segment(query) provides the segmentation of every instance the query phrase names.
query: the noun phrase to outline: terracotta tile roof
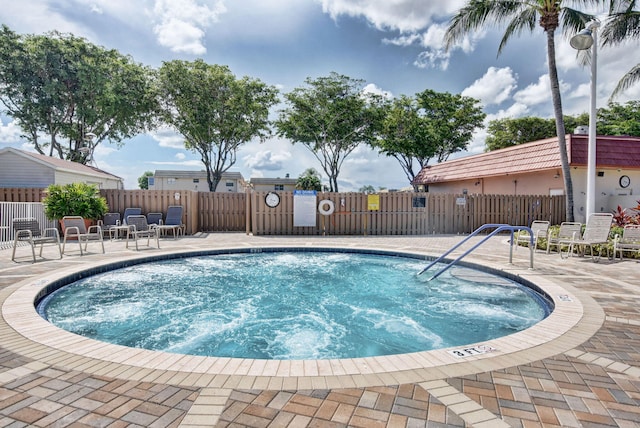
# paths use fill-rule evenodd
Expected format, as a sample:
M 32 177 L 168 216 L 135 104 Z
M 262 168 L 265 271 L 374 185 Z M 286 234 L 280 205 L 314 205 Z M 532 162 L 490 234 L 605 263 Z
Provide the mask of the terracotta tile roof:
M 561 162 L 556 137 L 493 151 L 452 160 L 424 168 L 415 178 L 414 184 L 425 184 L 515 174 L 561 168 Z M 636 137 L 604 136 L 597 136 L 597 167 L 613 167 L 640 168 L 640 138 Z M 573 166 L 583 166 L 587 165 L 588 135 L 567 135 L 567 142 L 569 162 Z
M 32 158 L 38 162 L 46 164 L 58 170 L 80 173 L 97 177 L 112 179 L 122 180 L 122 178 L 95 167 L 65 160 L 49 156 L 38 154 L 40 153 L 30 152 L 13 148 L 6 148 L 5 150 L 14 152 L 23 156 Z

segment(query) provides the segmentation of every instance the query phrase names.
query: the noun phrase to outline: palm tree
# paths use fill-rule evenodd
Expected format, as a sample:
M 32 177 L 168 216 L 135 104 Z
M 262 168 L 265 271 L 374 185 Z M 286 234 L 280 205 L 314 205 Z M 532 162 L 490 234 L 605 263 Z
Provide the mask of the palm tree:
M 636 0 L 610 0 L 609 15 L 601 33 L 602 41 L 603 46 L 620 44 L 626 40 L 633 38 L 640 38 L 640 10 L 634 10 L 636 7 Z M 635 66 L 621 78 L 611 96 L 612 99 L 619 95 L 627 89 L 640 81 L 640 63 Z
M 448 51 L 456 43 L 460 41 L 469 33 L 489 24 L 507 24 L 506 29 L 498 49 L 498 56 L 512 36 L 517 35 L 526 30 L 532 32 L 538 23 L 546 33 L 549 75 L 557 134 L 564 181 L 566 202 L 566 213 L 568 221 L 573 221 L 574 215 L 573 189 L 567 152 L 560 91 L 556 65 L 554 32 L 561 25 L 565 35 L 573 34 L 583 28 L 585 23 L 591 20 L 593 16 L 568 7 L 567 3 L 589 6 L 604 3 L 604 0 L 576 0 L 572 1 L 554 0 L 468 0 L 467 4 L 453 16 L 445 35 L 445 46 Z

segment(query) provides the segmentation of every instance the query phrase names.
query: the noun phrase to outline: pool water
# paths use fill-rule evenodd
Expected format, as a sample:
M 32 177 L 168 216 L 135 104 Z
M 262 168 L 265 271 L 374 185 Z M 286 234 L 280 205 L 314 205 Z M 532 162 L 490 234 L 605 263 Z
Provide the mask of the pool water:
M 548 315 L 549 307 L 540 296 L 528 288 L 504 278 L 457 266 L 432 282 L 417 274 L 426 264 L 425 260 L 373 254 L 329 252 L 263 252 L 191 257 L 142 264 L 94 275 L 63 287 L 45 298 L 38 306 L 38 311 L 53 324 L 68 331 L 102 341 L 132 347 L 193 355 L 263 359 L 313 359 L 350 358 L 414 352 L 475 343 L 510 334 L 528 328 Z

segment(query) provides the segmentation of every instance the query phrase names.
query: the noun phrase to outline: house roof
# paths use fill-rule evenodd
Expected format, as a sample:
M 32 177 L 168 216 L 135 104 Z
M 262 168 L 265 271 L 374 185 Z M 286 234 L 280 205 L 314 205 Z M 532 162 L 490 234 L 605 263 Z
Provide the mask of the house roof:
M 122 178 L 92 166 L 82 164 L 77 162 L 73 162 L 33 152 L 24 151 L 11 147 L 0 149 L 0 154 L 9 152 L 34 161 L 39 164 L 47 166 L 56 170 L 98 177 L 105 179 L 119 180 L 122 181 Z
M 516 174 L 561 168 L 561 163 L 557 137 L 554 137 L 484 153 L 451 160 L 423 168 L 414 180 L 414 184 L 424 184 Z M 596 145 L 596 167 L 640 168 L 640 138 L 636 137 L 616 136 L 597 136 Z M 588 155 L 588 135 L 568 134 L 566 140 L 570 166 L 586 166 Z
M 199 178 L 206 177 L 206 171 L 202 170 L 197 171 L 189 170 L 156 170 L 154 173 L 154 177 L 159 178 Z M 226 179 L 231 180 L 233 179 L 243 181 L 244 179 L 241 172 L 224 172 L 222 175 L 222 179 Z
M 272 184 L 294 185 L 298 182 L 296 178 L 278 178 L 280 177 L 275 178 L 257 177 L 253 177 L 250 179 L 250 183 L 255 184 L 267 185 Z

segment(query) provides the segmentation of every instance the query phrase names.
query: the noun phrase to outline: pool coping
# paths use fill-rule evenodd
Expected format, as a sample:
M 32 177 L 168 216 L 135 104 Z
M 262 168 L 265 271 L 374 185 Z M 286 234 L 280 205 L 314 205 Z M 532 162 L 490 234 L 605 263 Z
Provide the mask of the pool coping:
M 21 282 L 3 291 L 2 313 L 6 322 L 13 330 L 3 338 L 3 346 L 15 352 L 48 364 L 63 364 L 67 367 L 91 373 L 144 381 L 160 381 L 181 386 L 286 389 L 381 386 L 434 380 L 489 371 L 540 360 L 573 349 L 597 332 L 605 320 L 604 312 L 590 296 L 537 271 L 511 265 L 507 267 L 483 260 L 475 265 L 499 271 L 535 284 L 552 298 L 556 309 L 548 317 L 529 329 L 511 335 L 480 343 L 496 350 L 486 353 L 456 358 L 449 351 L 475 345 L 396 355 L 345 359 L 319 360 L 255 360 L 249 359 L 193 356 L 132 348 L 96 341 L 57 328 L 37 315 L 33 302 L 48 284 L 87 269 L 119 263 L 149 259 L 146 255 L 137 254 L 100 262 L 85 264 L 57 270 L 52 274 L 41 275 Z M 322 248 L 355 248 L 379 252 L 385 250 L 359 245 L 323 245 Z M 191 249 L 182 251 L 158 252 L 151 258 L 204 251 Z M 427 252 L 407 248 L 406 253 L 434 257 Z M 301 245 L 278 245 L 277 248 L 297 248 Z M 247 246 L 230 246 L 224 248 L 247 250 Z M 277 246 L 251 246 L 255 249 Z M 397 249 L 390 252 L 403 253 L 403 249 Z

